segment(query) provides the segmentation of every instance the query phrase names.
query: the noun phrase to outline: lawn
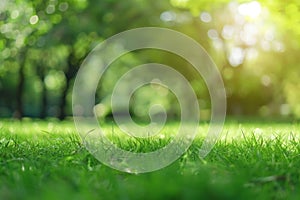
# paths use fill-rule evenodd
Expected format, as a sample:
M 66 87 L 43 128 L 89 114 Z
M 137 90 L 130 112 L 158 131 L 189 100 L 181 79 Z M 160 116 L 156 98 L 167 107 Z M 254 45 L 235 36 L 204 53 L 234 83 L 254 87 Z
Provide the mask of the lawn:
M 259 122 L 229 120 L 225 124 L 221 137 L 209 155 L 204 159 L 199 159 L 197 153 L 203 138 L 201 133 L 199 135 L 186 153 L 173 164 L 161 170 L 143 174 L 129 174 L 112 169 L 102 164 L 97 160 L 86 150 L 77 134 L 72 121 L 59 122 L 54 120 L 40 121 L 26 119 L 22 122 L 1 119 L 0 124 L 0 199 L 102 199 L 106 200 L 113 199 L 162 199 L 166 200 L 183 199 L 298 199 L 300 195 L 300 147 L 299 143 L 300 129 L 300 124 L 296 122 L 265 121 Z M 133 142 L 118 140 L 121 145 L 127 146 L 138 144 Z M 114 131 L 113 124 L 108 124 L 103 128 L 108 132 Z M 201 122 L 199 131 L 204 132 L 208 125 Z M 143 143 L 145 149 L 152 149 L 151 142 Z M 172 132 L 173 124 L 166 125 L 167 132 Z

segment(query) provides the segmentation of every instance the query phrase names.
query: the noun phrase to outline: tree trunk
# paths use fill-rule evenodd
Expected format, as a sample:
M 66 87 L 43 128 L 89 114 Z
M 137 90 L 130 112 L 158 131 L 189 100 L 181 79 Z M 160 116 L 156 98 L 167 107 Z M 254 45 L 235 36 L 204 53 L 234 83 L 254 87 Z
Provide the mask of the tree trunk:
M 47 91 L 45 83 L 43 81 L 42 90 L 42 99 L 41 104 L 42 102 L 41 106 L 40 117 L 41 119 L 45 119 L 47 115 Z
M 61 101 L 59 107 L 59 115 L 58 117 L 60 120 L 64 120 L 66 116 L 66 112 L 65 111 L 67 103 L 67 96 L 70 85 L 70 81 L 71 79 L 66 76 L 66 84 L 62 92 Z
M 76 57 L 74 54 L 74 50 L 71 50 L 71 51 L 68 57 L 68 63 L 67 68 L 64 72 L 64 73 L 66 80 L 66 84 L 62 92 L 61 101 L 59 107 L 59 114 L 58 118 L 61 120 L 64 120 L 66 116 L 67 97 L 67 95 L 71 85 L 70 86 L 71 81 L 75 76 L 79 68 L 80 62 L 81 64 L 81 59 L 76 58 Z
M 45 82 L 45 70 L 43 66 L 39 66 L 39 76 L 42 83 L 42 89 L 41 100 L 40 117 L 41 119 L 45 119 L 47 115 L 47 103 L 48 105 L 47 98 L 47 90 Z
M 26 60 L 27 49 L 22 49 L 20 52 L 20 65 L 18 73 L 18 81 L 16 91 L 16 110 L 14 114 L 14 117 L 21 120 L 23 116 L 23 95 L 24 91 L 25 75 L 24 71 Z

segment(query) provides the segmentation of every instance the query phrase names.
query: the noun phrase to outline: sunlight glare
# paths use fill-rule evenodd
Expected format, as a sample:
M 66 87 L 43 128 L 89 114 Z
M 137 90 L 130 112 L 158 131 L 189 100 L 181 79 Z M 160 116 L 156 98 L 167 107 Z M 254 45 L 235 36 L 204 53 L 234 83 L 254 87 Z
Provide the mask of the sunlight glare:
M 233 38 L 235 31 L 235 30 L 234 26 L 230 25 L 225 25 L 222 30 L 222 37 L 227 40 L 229 40 Z
M 261 7 L 260 3 L 256 1 L 253 1 L 248 3 L 244 3 L 240 5 L 239 4 L 238 10 L 239 14 L 241 14 L 242 15 L 250 18 L 253 19 L 257 18 L 260 15 L 261 11 Z
M 242 48 L 238 47 L 234 47 L 234 49 L 233 47 L 230 53 L 229 60 L 229 61 L 232 67 L 236 67 L 242 64 L 244 60 L 245 54 L 244 50 Z
M 245 42 L 245 44 L 250 45 L 248 46 L 255 45 L 257 41 L 258 28 L 253 24 L 248 23 L 246 24 L 245 24 L 243 29 L 240 34 L 240 37 L 243 42 Z

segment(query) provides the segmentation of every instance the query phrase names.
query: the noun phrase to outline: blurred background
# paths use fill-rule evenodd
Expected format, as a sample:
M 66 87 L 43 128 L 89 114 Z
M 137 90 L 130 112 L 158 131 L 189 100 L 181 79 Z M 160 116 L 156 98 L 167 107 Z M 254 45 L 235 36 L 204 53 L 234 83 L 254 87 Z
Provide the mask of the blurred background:
M 170 0 L 164 1 L 128 0 L 124 1 L 112 0 L 0 0 L 0 117 L 12 117 L 16 118 L 29 117 L 43 118 L 54 117 L 62 120 L 72 115 L 72 88 L 75 76 L 83 60 L 94 47 L 100 42 L 117 33 L 133 28 L 149 26 L 164 27 L 179 31 L 191 37 L 201 44 L 211 56 L 221 72 L 227 93 L 227 116 L 243 116 L 300 118 L 300 1 L 292 0 L 287 2 L 278 0 L 246 1 L 204 0 Z M 202 78 L 196 74 L 192 66 L 179 56 L 157 50 L 144 50 L 129 53 L 121 57 L 111 65 L 99 83 L 96 97 L 98 117 L 105 118 L 111 116 L 110 99 L 111 92 L 117 80 L 128 70 L 143 63 L 156 62 L 168 65 L 179 71 L 189 80 L 197 94 L 202 116 L 209 119 L 210 111 L 210 101 L 209 94 Z M 180 114 L 179 105 L 174 95 L 168 89 L 152 84 L 150 84 L 137 90 L 131 100 L 131 114 L 138 118 L 148 118 L 148 108 L 155 103 L 163 104 L 170 117 L 176 119 Z

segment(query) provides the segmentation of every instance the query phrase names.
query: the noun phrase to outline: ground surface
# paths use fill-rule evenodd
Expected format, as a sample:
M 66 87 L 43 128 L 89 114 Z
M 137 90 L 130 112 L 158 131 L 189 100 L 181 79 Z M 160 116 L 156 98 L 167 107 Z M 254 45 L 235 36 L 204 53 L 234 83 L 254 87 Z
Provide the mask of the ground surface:
M 300 147 L 299 143 L 300 129 L 300 124 L 295 122 L 272 122 L 268 121 L 254 122 L 238 122 L 233 120 L 226 123 L 221 138 L 208 156 L 203 160 L 198 158 L 197 153 L 202 141 L 200 136 L 194 142 L 188 151 L 172 165 L 159 171 L 145 174 L 129 174 L 117 171 L 103 165 L 92 156 L 83 146 L 80 139 L 75 130 L 73 122 L 43 121 L 26 120 L 22 123 L 8 120 L 0 120 L 0 199 L 102 199 L 106 200 L 113 199 L 190 199 L 298 199 L 300 195 Z M 151 149 L 160 146 L 153 142 L 137 143 L 117 140 L 127 146 L 141 144 L 137 151 Z M 172 132 L 174 126 L 171 124 L 166 126 L 167 132 Z M 108 133 L 113 130 L 113 126 L 107 125 L 105 129 Z M 201 127 L 200 132 L 205 130 L 207 124 L 203 123 Z

